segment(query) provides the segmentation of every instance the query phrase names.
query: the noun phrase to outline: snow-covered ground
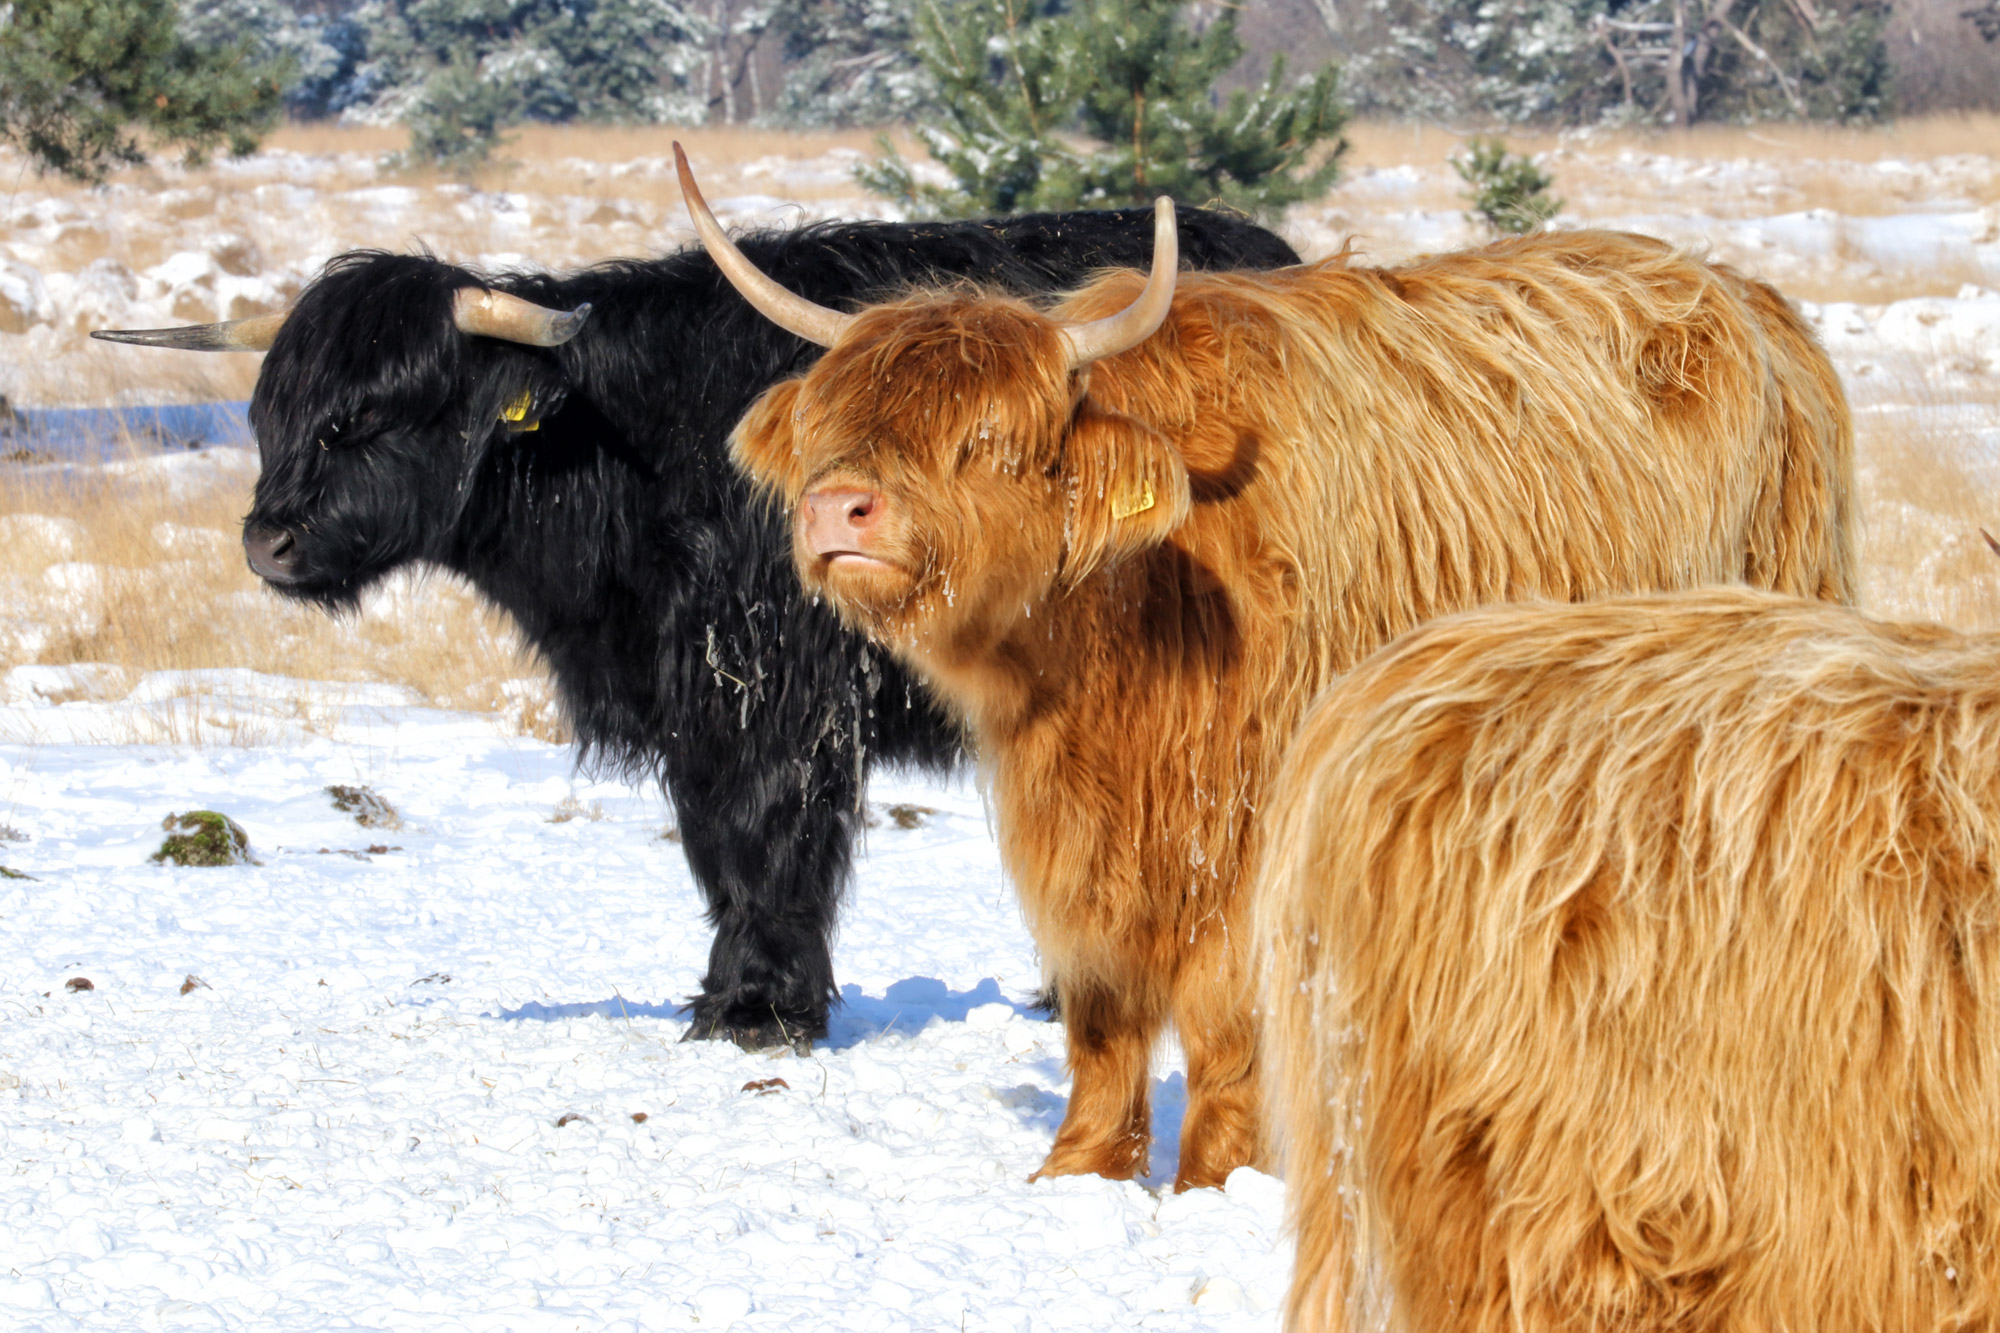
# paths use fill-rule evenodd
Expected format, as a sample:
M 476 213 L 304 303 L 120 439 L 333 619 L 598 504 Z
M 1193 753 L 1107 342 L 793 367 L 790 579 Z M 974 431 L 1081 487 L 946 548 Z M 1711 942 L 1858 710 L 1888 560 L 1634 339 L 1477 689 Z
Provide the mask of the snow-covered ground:
M 1157 1067 L 1155 1173 L 1145 1182 L 1027 1181 L 1063 1112 L 1062 1029 L 1026 1007 L 1039 975 L 975 789 L 886 776 L 868 794 L 876 814 L 835 955 L 845 997 L 831 1038 L 806 1059 L 680 1041 L 709 938 L 660 796 L 575 775 L 567 750 L 525 737 L 528 680 L 495 682 L 512 713 L 440 712 L 402 682 L 319 684 L 241 670 L 173 673 L 62 659 L 65 629 L 163 605 L 197 560 L 236 560 L 223 524 L 240 512 L 255 456 L 220 450 L 100 468 L 156 471 L 211 497 L 205 519 L 174 512 L 120 548 L 77 518 L 38 513 L 33 485 L 0 495 L 0 762 L 0 865 L 32 877 L 0 879 L 0 1329 L 349 1328 L 1222 1329 L 1275 1330 L 1289 1262 L 1279 1181 L 1242 1171 L 1225 1191 L 1167 1192 L 1183 1089 L 1171 1049 Z M 1877 610 L 2000 625 L 2000 577 L 1977 526 L 1999 526 L 2000 389 L 2000 152 L 1862 161 L 1718 159 L 1574 144 L 1552 159 L 1573 220 L 1634 227 L 1707 248 L 1800 296 L 1856 403 L 1870 598 Z M 243 396 L 254 358 L 179 358 L 86 342 L 84 330 L 230 317 L 281 304 L 337 249 L 427 241 L 473 263 L 567 265 L 686 241 L 664 150 L 623 160 L 540 164 L 558 184 L 508 192 L 385 180 L 366 154 L 271 151 L 199 172 L 134 172 L 94 195 L 27 180 L 0 199 L 0 392 L 33 407 Z M 1293 211 L 1287 232 L 1311 255 L 1351 237 L 1386 259 L 1474 240 L 1446 170 L 1434 163 L 1358 168 L 1329 200 Z M 726 213 L 745 224 L 884 210 L 845 188 L 851 148 L 704 166 Z M 220 809 L 248 829 L 258 865 L 192 870 L 150 863 L 166 815 Z M 436 590 L 399 580 L 352 627 L 355 661 L 378 622 L 440 620 Z M 401 811 L 401 827 L 360 827 L 325 789 L 366 784 Z M 269 594 L 243 587 L 214 603 L 271 615 Z
M 806 1059 L 680 1041 L 708 936 L 658 794 L 576 778 L 566 750 L 505 735 L 486 717 L 425 711 L 342 688 L 321 693 L 322 734 L 254 748 L 175 749 L 55 743 L 0 748 L 0 860 L 33 879 L 0 878 L 0 1328 L 724 1329 L 1271 1329 L 1287 1271 L 1278 1182 L 1245 1170 L 1222 1192 L 1170 1193 L 1181 1077 L 1162 1067 L 1155 1177 L 1142 1185 L 1078 1179 L 1028 1184 L 1064 1108 L 1061 1029 L 1025 1006 L 1039 977 L 974 790 L 888 778 L 870 793 L 875 807 L 922 806 L 914 829 L 881 815 L 845 916 L 836 960 L 845 998 L 830 1039 Z M 149 863 L 167 814 L 198 807 L 226 811 L 248 830 L 258 865 L 190 869 Z M 157 706 L 187 682 L 141 682 L 130 702 L 16 703 L 72 735 L 120 726 L 115 711 Z M 332 806 L 330 785 L 367 785 L 397 807 L 403 826 L 364 828 Z M 291 708 L 295 682 L 215 681 L 208 707 Z M 9 698 L 39 698 L 33 681 L 7 680 Z

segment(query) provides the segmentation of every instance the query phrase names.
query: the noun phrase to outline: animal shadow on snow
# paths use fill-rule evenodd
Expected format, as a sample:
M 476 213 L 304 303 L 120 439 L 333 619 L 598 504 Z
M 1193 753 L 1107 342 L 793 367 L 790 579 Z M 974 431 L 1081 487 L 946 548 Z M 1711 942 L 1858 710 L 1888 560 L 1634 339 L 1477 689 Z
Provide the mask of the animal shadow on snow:
M 549 1022 L 586 1017 L 600 1017 L 616 1020 L 624 1018 L 653 1018 L 685 1023 L 692 1021 L 692 1009 L 685 1005 L 665 1003 L 648 1003 L 616 996 L 610 999 L 588 1002 L 546 1004 L 532 1000 L 489 1016 L 504 1020 Z
M 1036 1020 L 1047 1020 L 1047 1011 L 1006 996 L 994 978 L 981 979 L 970 991 L 953 991 L 940 979 L 913 976 L 891 984 L 881 997 L 868 996 L 853 984 L 842 986 L 840 1002 L 831 1015 L 825 1047 L 840 1051 L 891 1031 L 913 1033 L 921 1029 L 934 1017 L 946 1022 L 963 1022 L 972 1009 L 991 1004 L 1006 1004 L 1018 1015 Z
M 910 978 L 891 984 L 881 998 L 867 995 L 854 985 L 843 986 L 841 999 L 831 1015 L 828 1037 L 815 1045 L 824 1050 L 844 1050 L 894 1030 L 913 1034 L 935 1017 L 947 1022 L 963 1022 L 972 1008 L 1002 1002 L 1027 1018 L 1045 1020 L 1048 1014 L 1029 1003 L 1013 1001 L 1001 992 L 997 980 L 985 978 L 969 991 L 954 991 L 935 978 Z M 604 1000 L 567 1003 L 526 1002 L 490 1016 L 503 1020 L 551 1022 L 586 1017 L 663 1019 L 684 1023 L 692 1021 L 691 1007 L 670 1003 L 648 1003 L 614 995 Z
M 954 991 L 938 978 L 912 977 L 891 984 L 880 997 L 865 994 L 857 985 L 844 985 L 821 1050 L 846 1050 L 893 1031 L 915 1034 L 935 1018 L 945 1022 L 963 1022 L 973 1008 L 998 1003 L 1031 1020 L 1049 1021 L 1048 1011 L 1004 995 L 996 979 L 984 978 L 968 991 Z M 1155 1190 L 1171 1183 L 1177 1163 L 1181 1123 L 1186 1105 L 1185 1075 L 1177 1072 L 1153 1081 L 1151 1170 L 1138 1182 Z M 642 1002 L 615 996 L 607 1000 L 551 1004 L 531 1000 L 492 1016 L 504 1020 L 549 1022 L 586 1017 L 663 1019 L 681 1023 L 691 1022 L 692 1011 L 684 1005 Z M 1052 1136 L 1067 1112 L 1067 1098 L 1033 1082 L 995 1090 L 996 1097 L 1023 1119 Z M 1058 1085 L 1065 1079 L 1060 1056 L 1022 1063 L 1020 1071 Z
M 1004 995 L 995 979 L 983 978 L 971 991 L 954 991 L 935 978 L 908 978 L 890 985 L 881 998 L 869 996 L 853 985 L 843 986 L 841 1003 L 833 1013 L 825 1046 L 837 1050 L 849 1048 L 893 1030 L 917 1032 L 934 1017 L 947 1022 L 963 1022 L 971 1009 L 987 1004 L 1006 1003 L 1018 1014 L 1032 1020 L 1049 1021 L 1048 1011 Z M 1138 1183 L 1155 1190 L 1171 1185 L 1177 1167 L 1182 1119 L 1186 1108 L 1185 1074 L 1176 1072 L 1153 1081 L 1151 1102 L 1153 1139 L 1149 1172 Z M 1053 1136 L 1067 1112 L 1068 1098 L 1037 1084 L 1025 1082 L 1013 1087 L 995 1087 L 995 1096 L 1024 1122 Z M 1066 1079 L 1059 1056 L 1022 1063 L 1020 1070 L 1059 1085 Z

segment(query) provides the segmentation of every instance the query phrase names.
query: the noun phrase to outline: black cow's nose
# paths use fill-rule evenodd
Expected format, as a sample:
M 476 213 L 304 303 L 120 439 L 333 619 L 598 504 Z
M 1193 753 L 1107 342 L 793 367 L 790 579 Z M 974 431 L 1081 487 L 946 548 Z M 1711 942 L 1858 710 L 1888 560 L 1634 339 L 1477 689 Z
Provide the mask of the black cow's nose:
M 243 541 L 249 565 L 260 577 L 274 584 L 289 585 L 298 581 L 298 553 L 294 535 L 284 529 L 246 524 Z

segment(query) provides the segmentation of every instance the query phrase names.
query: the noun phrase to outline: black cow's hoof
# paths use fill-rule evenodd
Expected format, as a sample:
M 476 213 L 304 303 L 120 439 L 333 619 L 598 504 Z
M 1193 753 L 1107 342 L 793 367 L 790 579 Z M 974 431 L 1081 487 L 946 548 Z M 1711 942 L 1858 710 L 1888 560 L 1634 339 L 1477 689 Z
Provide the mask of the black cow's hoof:
M 779 1015 L 771 1015 L 759 1021 L 749 1020 L 741 1016 L 706 1019 L 698 1015 L 681 1040 L 686 1041 L 705 1040 L 732 1041 L 742 1049 L 751 1053 L 789 1050 L 802 1056 L 810 1053 L 814 1039 L 825 1035 L 824 1025 L 814 1026 L 803 1020 L 789 1021 Z
M 774 1025 L 758 1028 L 737 1028 L 729 1034 L 743 1050 L 751 1052 L 775 1052 L 788 1049 L 796 1055 L 805 1056 L 811 1053 L 814 1038 L 807 1033 L 795 1028 L 781 1028 Z

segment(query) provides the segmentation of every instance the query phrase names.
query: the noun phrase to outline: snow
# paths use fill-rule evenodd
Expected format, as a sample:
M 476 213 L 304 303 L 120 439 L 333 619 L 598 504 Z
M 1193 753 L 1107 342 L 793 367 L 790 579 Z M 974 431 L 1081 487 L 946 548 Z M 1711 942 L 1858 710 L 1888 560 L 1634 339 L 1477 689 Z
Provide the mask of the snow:
M 1224 1191 L 1168 1192 L 1183 1085 L 1170 1060 L 1159 1070 L 1155 1175 L 1141 1184 L 1079 1178 L 1027 1184 L 1063 1111 L 1062 1030 L 1027 1005 L 1040 973 L 999 867 L 978 791 L 889 775 L 870 798 L 934 810 L 914 829 L 884 818 L 871 830 L 836 952 L 844 999 L 829 1040 L 804 1059 L 680 1041 L 708 944 L 696 895 L 657 793 L 575 776 L 567 750 L 506 735 L 492 718 L 413 708 L 396 688 L 312 684 L 243 672 L 153 673 L 110 702 L 81 669 L 18 668 L 4 679 L 6 730 L 31 713 L 51 740 L 0 746 L 1 862 L 35 879 L 0 879 L 0 1227 L 11 1239 L 0 1289 L 0 1323 L 14 1328 L 585 1329 L 1273 1329 L 1287 1271 L 1279 1183 L 1246 1169 Z M 318 709 L 321 728 L 242 749 L 92 745 L 71 740 L 200 688 L 216 709 Z M 188 870 L 148 863 L 170 812 L 221 809 L 249 830 L 256 866 Z M 363 828 L 333 808 L 324 787 L 366 784 L 397 806 L 402 828 Z

